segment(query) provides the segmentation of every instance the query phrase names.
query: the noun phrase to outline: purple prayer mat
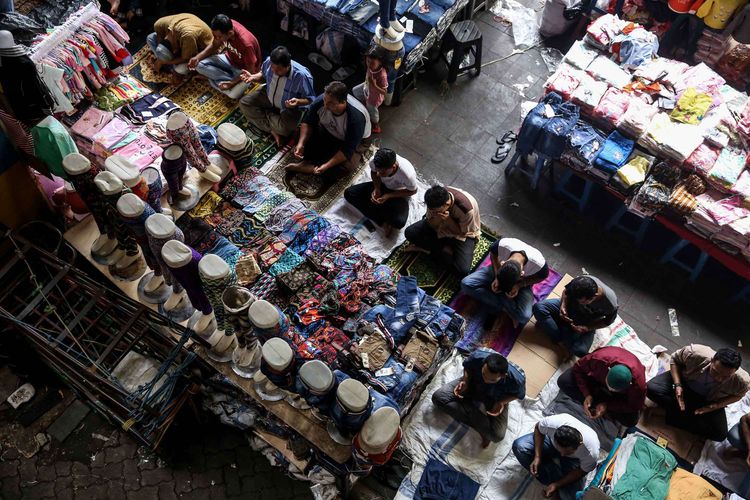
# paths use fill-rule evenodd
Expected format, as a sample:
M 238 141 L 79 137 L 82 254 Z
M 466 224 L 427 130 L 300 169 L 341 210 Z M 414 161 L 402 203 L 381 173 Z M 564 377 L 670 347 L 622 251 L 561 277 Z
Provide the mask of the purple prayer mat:
M 462 293 L 461 293 L 448 305 L 467 320 L 464 336 L 454 346 L 459 350 L 466 353 L 470 353 L 480 347 L 488 347 L 505 356 L 509 354 L 518 336 L 525 325 L 514 327 L 512 321 L 506 314 L 502 314 L 497 317 L 490 330 L 486 331 L 483 326 L 487 314 L 481 304 L 476 300 Z M 548 278 L 532 286 L 535 302 L 545 299 L 557 285 L 563 276 L 555 270 L 550 267 Z M 488 254 L 477 269 L 491 265 L 491 260 Z

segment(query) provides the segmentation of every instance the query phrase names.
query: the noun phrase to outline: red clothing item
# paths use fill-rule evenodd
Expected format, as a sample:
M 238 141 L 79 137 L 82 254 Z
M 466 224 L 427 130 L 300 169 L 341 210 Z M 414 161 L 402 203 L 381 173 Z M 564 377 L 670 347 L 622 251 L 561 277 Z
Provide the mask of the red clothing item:
M 233 29 L 235 33 L 234 38 L 227 43 L 226 50 L 226 54 L 228 59 L 233 66 L 255 73 L 259 71 L 262 57 L 259 43 L 255 36 L 237 21 L 232 20 Z
M 388 81 L 386 69 L 382 66 L 379 70 L 373 71 L 368 68 L 368 72 L 371 80 L 379 87 L 383 89 L 388 89 Z M 385 94 L 380 93 L 371 86 L 368 80 L 367 89 L 367 104 L 375 107 L 379 107 L 384 102 Z
M 646 394 L 645 368 L 635 355 L 620 347 L 603 347 L 579 359 L 573 367 L 573 375 L 580 390 L 585 397 L 592 395 L 597 399 L 606 401 L 608 410 L 617 413 L 627 413 L 640 411 L 644 405 Z M 608 393 L 606 386 L 606 379 L 609 369 L 615 364 L 622 364 L 629 368 L 633 376 L 630 387 L 623 393 Z

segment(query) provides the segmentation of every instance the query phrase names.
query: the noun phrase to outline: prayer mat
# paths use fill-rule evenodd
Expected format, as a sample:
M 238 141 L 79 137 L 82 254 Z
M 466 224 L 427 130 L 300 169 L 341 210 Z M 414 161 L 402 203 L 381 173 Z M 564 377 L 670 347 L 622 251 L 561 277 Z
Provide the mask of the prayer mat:
M 361 154 L 359 163 L 354 169 L 343 177 L 331 183 L 318 176 L 298 173 L 289 173 L 285 172 L 285 165 L 299 161 L 291 152 L 291 148 L 274 163 L 270 165 L 266 175 L 277 184 L 283 186 L 302 200 L 306 205 L 319 213 L 323 213 L 337 200 L 343 196 L 344 190 L 352 184 L 354 180 L 358 178 L 367 166 L 370 159 L 377 148 L 375 146 L 371 146 Z
M 238 108 L 238 101 L 211 87 L 205 78 L 195 78 L 190 79 L 169 95 L 170 99 L 181 107 L 182 111 L 200 123 L 215 127 Z
M 230 123 L 235 125 L 242 129 L 253 144 L 250 153 L 252 157 L 252 161 L 251 166 L 259 169 L 278 154 L 279 150 L 271 134 L 262 131 L 249 123 L 239 108 L 237 108 L 221 120 L 219 124 L 224 123 Z M 235 164 L 241 164 L 241 158 L 235 157 Z
M 446 270 L 429 255 L 422 252 L 405 252 L 410 243 L 406 240 L 383 262 L 401 275 L 415 276 L 420 287 L 443 303 L 448 304 L 460 291 L 460 280 L 453 272 Z M 477 265 L 486 257 L 490 247 L 498 237 L 483 228 L 481 236 L 475 247 L 472 263 L 472 269 L 476 269 Z
M 515 342 L 525 325 L 514 327 L 510 318 L 505 314 L 498 315 L 489 330 L 485 330 L 484 324 L 488 314 L 480 302 L 475 299 L 461 293 L 448 305 L 467 320 L 464 336 L 454 345 L 457 349 L 465 353 L 471 353 L 479 347 L 488 347 L 506 356 L 509 354 Z M 548 277 L 543 281 L 532 286 L 535 302 L 545 299 L 552 291 L 563 276 L 555 270 L 550 268 Z M 491 265 L 490 255 L 486 255 L 479 266 L 474 270 Z
M 157 72 L 152 68 L 156 58 L 148 46 L 144 45 L 137 53 L 133 55 L 133 62 L 127 69 L 128 73 L 153 91 L 168 97 L 187 82 L 187 79 L 175 80 L 175 75 L 169 71 Z

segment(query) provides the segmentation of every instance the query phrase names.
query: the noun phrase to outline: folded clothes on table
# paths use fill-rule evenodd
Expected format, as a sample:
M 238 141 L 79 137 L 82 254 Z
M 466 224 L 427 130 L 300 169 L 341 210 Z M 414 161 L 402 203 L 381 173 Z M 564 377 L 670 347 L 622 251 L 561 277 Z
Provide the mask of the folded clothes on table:
M 565 55 L 563 62 L 573 66 L 581 70 L 586 70 L 587 68 L 600 53 L 598 50 L 588 45 L 584 41 L 580 40 L 574 43 L 573 45 Z
M 631 101 L 631 95 L 611 86 L 604 94 L 592 113 L 593 117 L 603 125 L 605 124 L 612 128 L 620 121 L 625 114 Z
M 650 82 L 654 82 L 658 80 L 665 84 L 673 86 L 682 79 L 682 74 L 690 67 L 688 64 L 678 61 L 666 58 L 657 58 L 645 63 L 637 68 L 634 73 L 636 77 Z
M 649 124 L 658 110 L 655 106 L 651 105 L 636 97 L 632 97 L 630 101 L 627 109 L 620 119 L 617 123 L 617 128 L 626 134 L 632 137 L 637 138 L 646 132 Z
M 564 100 L 569 100 L 573 92 L 579 85 L 581 81 L 584 77 L 581 70 L 575 68 L 569 65 L 561 64 L 555 73 L 549 77 L 545 84 L 546 92 L 553 92 L 563 97 Z
M 572 102 L 581 107 L 582 111 L 591 114 L 600 101 L 604 94 L 608 88 L 608 84 L 597 80 L 585 73 L 579 85 L 574 91 L 571 96 Z
M 600 55 L 587 67 L 586 71 L 595 78 L 601 81 L 605 81 L 610 85 L 618 89 L 625 87 L 631 80 L 630 74 L 624 70 L 616 63 L 604 55 Z
M 729 148 L 725 148 L 721 152 L 708 176 L 708 181 L 714 186 L 723 191 L 729 191 L 737 181 L 746 164 L 747 154 L 738 150 L 733 150 Z
M 705 143 L 701 143 L 698 147 L 683 164 L 684 168 L 701 174 L 702 175 L 706 176 L 713 167 L 719 155 L 719 151 Z
M 700 129 L 696 126 L 674 122 L 664 113 L 657 113 L 649 125 L 646 132 L 638 141 L 657 155 L 663 155 L 682 163 L 688 158 L 703 141 Z
M 605 135 L 586 122 L 580 121 L 571 129 L 568 140 L 568 147 L 563 155 L 564 161 L 574 168 L 578 168 L 585 171 L 592 168 L 598 154 L 606 139 Z
M 594 163 L 595 168 L 604 173 L 607 178 L 611 177 L 616 172 L 623 166 L 633 151 L 634 145 L 634 141 L 625 137 L 617 131 L 613 131 L 608 137 L 600 151 Z

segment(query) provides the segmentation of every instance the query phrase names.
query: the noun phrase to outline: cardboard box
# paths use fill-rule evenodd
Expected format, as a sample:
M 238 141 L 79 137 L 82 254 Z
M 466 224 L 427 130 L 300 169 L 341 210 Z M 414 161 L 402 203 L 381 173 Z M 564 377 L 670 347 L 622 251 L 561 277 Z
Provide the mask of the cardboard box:
M 665 410 L 661 408 L 648 408 L 643 412 L 637 427 L 641 431 L 658 441 L 661 440 L 665 441 L 665 446 L 680 457 L 690 463 L 695 464 L 700 457 L 701 451 L 705 443 L 705 439 L 690 432 L 667 425 L 665 417 Z
M 507 358 L 522 368 L 526 375 L 526 395 L 531 398 L 536 398 L 564 360 L 569 354 L 562 348 L 553 342 L 537 327 L 533 318 L 522 331 Z M 547 298 L 560 298 L 565 285 L 571 281 L 572 277 L 566 274 Z

